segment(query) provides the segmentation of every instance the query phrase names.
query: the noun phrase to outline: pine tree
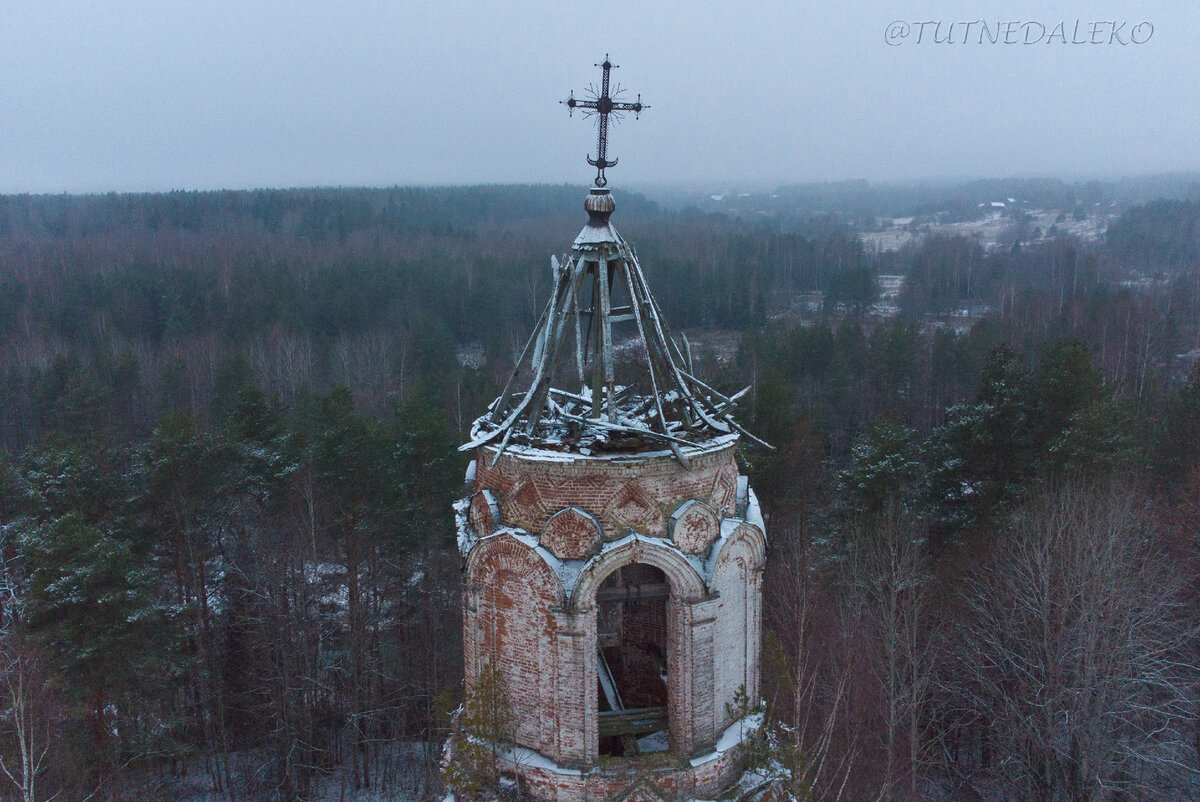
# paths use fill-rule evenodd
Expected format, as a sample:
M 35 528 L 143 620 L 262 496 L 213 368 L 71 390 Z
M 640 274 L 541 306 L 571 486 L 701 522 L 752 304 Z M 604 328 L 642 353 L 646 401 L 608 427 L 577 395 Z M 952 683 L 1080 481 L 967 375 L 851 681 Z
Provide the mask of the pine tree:
M 145 746 L 141 739 L 162 728 L 149 720 L 157 715 L 144 707 L 156 681 L 171 673 L 165 640 L 167 615 L 152 595 L 152 576 L 127 543 L 98 526 L 86 524 L 80 515 L 72 513 L 50 524 L 28 529 L 21 545 L 29 573 L 29 585 L 23 606 L 30 635 L 40 644 L 63 692 L 74 699 L 76 716 L 86 719 L 99 772 L 104 775 L 118 755 Z
M 454 730 L 451 737 L 451 759 L 444 768 L 443 779 L 446 784 L 469 798 L 487 791 L 495 792 L 498 788 L 501 775 L 501 761 L 510 748 L 515 718 L 505 689 L 503 676 L 498 668 L 488 662 L 480 671 L 475 681 L 467 690 L 454 722 Z

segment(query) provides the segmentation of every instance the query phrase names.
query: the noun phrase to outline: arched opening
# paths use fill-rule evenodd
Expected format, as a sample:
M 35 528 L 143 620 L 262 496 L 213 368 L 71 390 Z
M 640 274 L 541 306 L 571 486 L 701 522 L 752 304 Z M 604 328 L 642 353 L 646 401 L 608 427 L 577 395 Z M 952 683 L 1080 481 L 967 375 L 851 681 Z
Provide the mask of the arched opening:
M 667 622 L 670 588 L 665 572 L 649 564 L 633 563 L 614 570 L 596 590 L 597 624 L 597 658 L 599 750 L 601 755 L 624 757 L 669 749 Z

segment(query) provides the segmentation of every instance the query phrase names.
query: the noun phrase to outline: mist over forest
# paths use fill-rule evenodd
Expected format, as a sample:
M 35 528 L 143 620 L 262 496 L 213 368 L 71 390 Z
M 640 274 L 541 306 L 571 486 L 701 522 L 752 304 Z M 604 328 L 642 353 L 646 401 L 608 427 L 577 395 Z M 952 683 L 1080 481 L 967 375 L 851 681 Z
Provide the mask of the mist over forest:
M 0 196 L 0 795 L 15 799 L 439 799 L 438 751 L 462 692 L 461 589 L 451 504 L 462 492 L 470 425 L 499 393 L 551 291 L 550 254 L 563 254 L 585 220 L 581 186 L 495 186 Z M 1200 784 L 1200 174 L 1098 181 L 1009 179 L 893 185 L 858 182 L 780 187 L 772 192 L 679 189 L 648 194 L 615 191 L 614 225 L 634 247 L 673 333 L 687 335 L 702 380 L 726 393 L 751 385 L 737 417 L 775 451 L 745 447 L 738 455 L 766 510 L 770 553 L 764 591 L 766 712 L 776 737 L 762 747 L 812 799 L 1196 799 Z

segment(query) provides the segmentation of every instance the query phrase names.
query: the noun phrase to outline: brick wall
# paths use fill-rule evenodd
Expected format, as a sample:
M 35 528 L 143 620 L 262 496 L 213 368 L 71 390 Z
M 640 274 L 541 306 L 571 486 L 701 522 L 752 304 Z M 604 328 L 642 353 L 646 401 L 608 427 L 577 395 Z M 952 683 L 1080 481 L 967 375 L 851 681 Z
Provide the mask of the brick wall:
M 558 601 L 557 579 L 540 558 L 526 546 L 508 537 L 488 544 L 486 554 L 476 561 L 476 569 L 470 573 L 464 615 L 464 636 L 467 684 L 472 684 L 488 660 L 500 670 L 507 699 L 513 704 L 524 702 L 533 694 L 549 703 L 549 719 L 554 715 L 553 695 L 544 695 L 545 683 L 556 679 L 552 672 L 547 677 L 546 664 L 553 658 L 557 627 L 551 614 Z M 546 754 L 555 750 L 551 729 L 541 716 L 516 715 L 516 741 Z
M 708 753 L 728 720 L 726 705 L 743 682 L 756 700 L 761 626 L 761 569 L 766 541 L 758 527 L 742 523 L 722 542 L 721 557 L 698 574 L 699 561 L 660 541 L 627 541 L 605 552 L 582 577 L 573 597 L 567 598 L 560 578 L 535 549 L 531 537 L 496 526 L 520 527 L 537 538 L 553 515 L 571 507 L 579 509 L 550 527 L 555 543 L 540 542 L 547 550 L 572 552 L 560 559 L 583 560 L 599 551 L 599 543 L 574 552 L 573 535 L 611 540 L 632 531 L 666 538 L 678 522 L 692 543 L 710 518 L 717 527 L 736 514 L 737 471 L 730 445 L 692 456 L 689 470 L 667 455 L 636 460 L 538 460 L 507 452 L 493 470 L 486 447 L 480 451 L 469 520 L 478 537 L 467 556 L 464 589 L 464 647 L 467 681 L 471 683 L 487 660 L 499 667 L 517 722 L 516 741 L 561 767 L 555 770 L 541 764 L 516 766 L 535 799 L 605 799 L 628 792 L 638 775 L 652 777 L 656 791 L 669 797 L 713 795 L 736 777 L 736 756 L 725 755 L 696 767 L 676 760 Z M 637 759 L 598 764 L 597 607 L 615 607 L 612 623 L 625 647 L 612 666 L 628 690 L 627 706 L 667 704 L 674 756 L 671 768 L 649 768 Z M 596 585 L 611 587 L 617 582 L 637 584 L 669 581 L 671 598 L 596 604 Z M 665 654 L 670 687 L 665 699 L 653 651 Z
M 498 499 L 504 524 L 520 527 L 539 536 L 552 515 L 571 506 L 579 507 L 599 520 L 605 540 L 614 540 L 633 530 L 652 536 L 667 536 L 667 522 L 676 509 L 689 499 L 702 501 L 723 516 L 735 514 L 737 472 L 732 444 L 689 456 L 689 468 L 683 468 L 670 454 L 637 460 L 607 460 L 579 457 L 572 459 L 530 459 L 521 454 L 505 453 L 494 468 L 490 466 L 495 452 L 488 446 L 478 450 L 475 490 L 491 490 Z
M 735 694 L 744 685 L 752 705 L 758 700 L 759 654 L 761 615 L 761 572 L 757 567 L 761 559 L 753 534 L 738 532 L 726 547 L 713 573 L 712 586 L 719 598 L 716 629 L 716 637 L 721 645 L 715 656 L 715 729 L 723 729 L 731 722 L 728 707 L 734 705 Z

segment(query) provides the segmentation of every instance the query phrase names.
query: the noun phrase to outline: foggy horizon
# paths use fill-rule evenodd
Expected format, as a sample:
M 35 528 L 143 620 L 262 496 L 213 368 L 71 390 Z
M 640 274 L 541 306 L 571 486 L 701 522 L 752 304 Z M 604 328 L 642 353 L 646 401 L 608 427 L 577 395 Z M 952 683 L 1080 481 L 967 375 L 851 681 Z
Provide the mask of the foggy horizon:
M 1082 3 L 1057 2 L 1036 10 L 1001 2 L 966 13 L 947 1 L 915 6 L 860 0 L 833 10 L 775 2 L 735 11 L 721 6 L 608 4 L 600 32 L 590 11 L 532 2 L 502 9 L 461 2 L 430 6 L 360 3 L 332 12 L 312 4 L 214 2 L 188 9 L 114 0 L 84 8 L 61 2 L 13 9 L 0 39 L 8 80 L 0 91 L 0 193 L 52 194 L 272 188 L 589 184 L 594 174 L 584 157 L 595 154 L 595 125 L 559 105 L 571 90 L 581 98 L 601 72 L 592 65 L 611 54 L 615 83 L 650 106 L 637 121 L 629 117 L 611 129 L 609 186 L 633 190 L 755 188 L 851 181 L 899 185 L 1013 178 L 1057 178 L 1068 182 L 1200 172 L 1194 134 L 1200 122 L 1200 53 L 1193 44 L 1200 8 L 1120 1 L 1097 12 Z

